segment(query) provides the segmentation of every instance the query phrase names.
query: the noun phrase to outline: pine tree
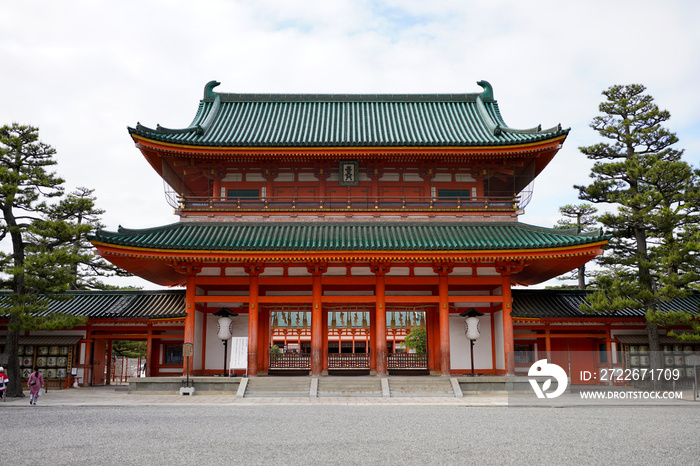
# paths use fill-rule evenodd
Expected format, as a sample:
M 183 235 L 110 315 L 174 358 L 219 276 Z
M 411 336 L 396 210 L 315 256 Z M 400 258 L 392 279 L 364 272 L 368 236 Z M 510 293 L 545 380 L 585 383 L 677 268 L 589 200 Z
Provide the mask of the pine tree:
M 96 200 L 91 189 L 81 187 L 69 193 L 56 204 L 48 208 L 47 219 L 38 222 L 37 228 L 41 228 L 43 237 L 48 241 L 47 246 L 55 249 L 62 248 L 74 257 L 71 270 L 72 278 L 70 285 L 71 290 L 120 289 L 120 287 L 108 285 L 101 280 L 105 278 L 115 276 L 125 277 L 132 275 L 94 254 L 94 249 L 87 236 L 94 231 L 103 228 L 100 217 L 105 211 L 96 207 Z
M 586 203 L 576 205 L 568 204 L 559 208 L 560 214 L 564 217 L 556 222 L 555 229 L 576 229 L 577 233 L 594 230 L 597 223 L 595 216 L 598 208 Z M 563 280 L 570 280 L 575 279 L 578 283 L 578 289 L 586 290 L 586 264 L 579 267 L 573 274 L 559 278 Z
M 592 184 L 577 187 L 580 198 L 589 202 L 610 204 L 617 210 L 601 214 L 598 219 L 613 235 L 607 253 L 599 262 L 609 267 L 598 278 L 599 291 L 591 297 L 585 309 L 593 312 L 612 313 L 621 308 L 642 306 L 646 310 L 651 368 L 661 368 L 661 362 L 658 327 L 658 305 L 660 301 L 682 296 L 697 279 L 696 254 L 687 255 L 700 207 L 699 172 L 682 160 L 683 151 L 673 147 L 678 140 L 675 134 L 662 126 L 670 117 L 670 112 L 659 109 L 651 96 L 644 94 L 644 85 L 614 85 L 603 92 L 606 99 L 599 107 L 602 114 L 594 118 L 590 126 L 609 142 L 579 148 L 581 152 L 595 162 L 591 172 Z
M 113 342 L 113 346 L 112 351 L 117 356 L 121 356 L 129 358 L 142 358 L 146 356 L 146 341 L 139 341 L 119 340 Z
M 12 252 L 1 254 L 2 273 L 11 278 L 7 281 L 12 292 L 10 301 L 8 331 L 5 351 L 8 356 L 8 396 L 23 396 L 18 358 L 19 334 L 21 330 L 69 328 L 83 320 L 61 314 L 47 313 L 48 305 L 46 298 L 59 298 L 61 293 L 68 289 L 75 256 L 63 248 L 54 248 L 44 235 L 42 224 L 48 217 L 50 210 L 49 201 L 63 194 L 63 180 L 49 169 L 55 164 L 53 148 L 39 141 L 37 128 L 16 124 L 0 127 L 0 209 L 2 213 L 0 224 L 0 241 L 9 240 Z M 70 225 L 63 225 L 69 231 Z

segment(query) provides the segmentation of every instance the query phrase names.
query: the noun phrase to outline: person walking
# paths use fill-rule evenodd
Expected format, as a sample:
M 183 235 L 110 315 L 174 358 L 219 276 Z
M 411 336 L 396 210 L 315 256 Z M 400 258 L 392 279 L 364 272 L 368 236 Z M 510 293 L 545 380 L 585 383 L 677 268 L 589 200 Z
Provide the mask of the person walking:
M 6 385 L 9 380 L 7 376 L 4 371 L 4 367 L 0 366 L 0 397 L 4 401 L 5 401 L 6 387 Z
M 27 384 L 30 388 L 30 404 L 36 405 L 37 400 L 39 396 L 40 389 L 44 386 L 44 380 L 43 376 L 39 371 L 39 370 L 36 366 L 33 373 L 30 376 L 28 380 Z

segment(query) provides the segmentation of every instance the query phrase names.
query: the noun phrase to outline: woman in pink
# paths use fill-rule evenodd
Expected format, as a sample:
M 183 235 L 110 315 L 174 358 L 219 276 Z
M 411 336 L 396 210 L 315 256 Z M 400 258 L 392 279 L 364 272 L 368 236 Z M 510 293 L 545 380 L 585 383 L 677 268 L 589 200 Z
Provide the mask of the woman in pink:
M 39 369 L 35 367 L 33 372 L 30 376 L 28 380 L 28 385 L 30 388 L 30 403 L 35 405 L 39 395 L 39 391 L 44 384 L 43 374 L 39 373 Z

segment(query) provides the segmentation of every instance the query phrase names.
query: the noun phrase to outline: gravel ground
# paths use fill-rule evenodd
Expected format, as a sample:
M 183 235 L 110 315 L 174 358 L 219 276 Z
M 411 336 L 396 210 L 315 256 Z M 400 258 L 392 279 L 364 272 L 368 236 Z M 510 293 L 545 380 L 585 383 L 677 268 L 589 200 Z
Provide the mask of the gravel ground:
M 272 405 L 254 406 L 28 406 L 16 404 L 0 407 L 0 418 L 3 430 L 0 463 L 5 464 L 226 464 L 456 464 L 460 463 L 511 464 L 700 464 L 700 410 L 679 407 L 623 407 L 531 408 L 435 406 L 276 406 Z

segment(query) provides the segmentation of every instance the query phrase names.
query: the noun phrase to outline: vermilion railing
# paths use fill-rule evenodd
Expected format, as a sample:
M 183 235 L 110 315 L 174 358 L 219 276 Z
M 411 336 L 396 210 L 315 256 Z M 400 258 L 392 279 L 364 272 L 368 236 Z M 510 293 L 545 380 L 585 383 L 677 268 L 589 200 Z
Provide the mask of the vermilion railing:
M 310 354 L 296 353 L 280 353 L 276 354 L 270 354 L 270 369 L 310 369 Z
M 366 353 L 341 353 L 337 354 L 328 354 L 328 369 L 369 369 L 370 355 Z
M 471 210 L 484 211 L 513 211 L 518 209 L 519 197 L 472 197 L 468 198 L 450 197 L 398 197 L 384 196 L 375 198 L 365 197 L 271 197 L 259 198 L 243 197 L 219 198 L 187 196 L 179 199 L 179 209 L 183 211 L 200 211 L 219 210 L 223 211 L 302 210 L 386 210 L 390 211 L 401 210 L 434 210 L 467 211 Z
M 387 364 L 388 369 L 427 369 L 427 354 L 423 353 L 392 353 L 388 355 Z

